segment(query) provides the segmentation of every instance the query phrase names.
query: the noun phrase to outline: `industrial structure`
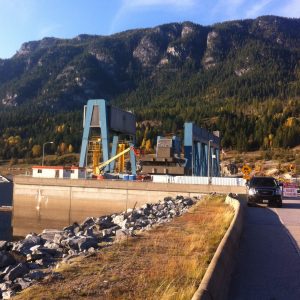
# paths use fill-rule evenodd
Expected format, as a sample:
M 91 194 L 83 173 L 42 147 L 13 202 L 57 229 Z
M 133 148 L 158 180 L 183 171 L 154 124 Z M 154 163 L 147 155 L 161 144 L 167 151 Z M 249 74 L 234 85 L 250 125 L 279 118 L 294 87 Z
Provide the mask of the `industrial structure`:
M 181 142 L 178 136 L 174 136 L 169 138 L 158 136 L 157 141 L 156 152 L 155 157 L 150 156 L 141 158 L 141 172 L 144 174 L 162 174 L 181 175 L 185 175 L 185 170 L 186 160 L 181 157 Z
M 83 112 L 83 132 L 80 156 L 79 166 L 33 166 L 33 177 L 17 176 L 14 180 L 14 235 L 23 235 L 30 231 L 37 232 L 46 228 L 60 228 L 76 222 L 81 222 L 87 217 L 93 215 L 103 215 L 160 200 L 162 196 L 175 196 L 179 194 L 188 197 L 200 197 L 203 193 L 218 192 L 244 192 L 244 178 L 220 178 L 219 164 L 220 140 L 219 135 L 210 133 L 192 123 L 185 123 L 183 140 L 177 136 L 157 136 L 155 154 L 143 155 L 141 150 L 135 148 L 136 120 L 134 114 L 114 107 L 104 99 L 88 100 Z M 103 179 L 120 179 L 118 180 L 101 180 Z M 92 178 L 99 180 L 88 180 Z
M 184 155 L 181 154 L 181 142 L 179 137 L 166 138 L 158 136 L 157 141 L 156 153 L 155 157 L 145 158 L 142 159 L 142 172 L 152 174 L 186 175 L 189 176 L 199 176 L 216 177 L 220 176 L 220 163 L 219 159 L 220 147 L 220 139 L 217 133 L 211 134 L 206 130 L 197 126 L 193 123 L 188 122 L 184 124 Z
M 119 178 L 127 180 L 129 173 L 131 179 L 135 181 L 137 170 L 136 156 L 140 151 L 135 149 L 136 119 L 133 113 L 119 109 L 111 105 L 105 99 L 97 99 L 93 100 L 89 100 L 84 108 L 83 115 L 83 132 L 80 156 L 79 167 L 65 167 L 61 166 L 51 167 L 39 166 L 33 167 L 33 177 L 60 178 L 68 178 L 73 179 L 86 178 L 90 178 L 90 174 L 100 179 L 109 178 L 117 179 Z M 165 137 L 161 136 L 157 136 L 156 151 L 154 155 L 144 155 L 139 158 L 138 167 L 138 173 L 142 175 L 168 175 L 173 176 L 220 177 L 220 138 L 218 132 L 211 133 L 189 121 L 184 124 L 184 133 L 183 146 L 181 139 L 177 136 Z
M 216 177 L 220 177 L 220 141 L 219 132 L 211 133 L 206 130 L 207 129 L 200 128 L 193 123 L 184 123 L 184 156 L 187 160 L 187 164 L 186 168 L 187 170 L 186 174 L 189 175 L 201 176 Z
M 103 170 L 106 172 L 114 172 L 116 159 L 119 158 L 118 165 L 118 171 L 123 173 L 125 166 L 124 156 L 126 152 L 130 152 L 131 173 L 136 175 L 136 163 L 134 149 L 136 126 L 136 121 L 135 117 L 132 113 L 119 109 L 108 104 L 106 100 L 102 99 L 98 99 L 96 100 L 89 100 L 84 109 L 83 124 L 84 128 L 80 156 L 79 168 L 87 166 L 88 154 L 91 154 L 93 161 L 93 172 L 99 174 Z M 116 153 L 118 151 L 123 154 L 119 155 Z M 105 165 L 100 165 L 101 160 Z M 92 132 L 93 128 L 97 131 Z

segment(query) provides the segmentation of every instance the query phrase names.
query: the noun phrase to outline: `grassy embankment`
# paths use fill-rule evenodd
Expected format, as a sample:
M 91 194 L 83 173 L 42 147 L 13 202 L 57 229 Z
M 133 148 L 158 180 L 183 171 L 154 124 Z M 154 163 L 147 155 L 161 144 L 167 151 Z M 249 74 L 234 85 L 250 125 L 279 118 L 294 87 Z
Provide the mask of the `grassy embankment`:
M 165 225 L 157 227 L 151 231 L 140 234 L 137 238 L 133 238 L 103 249 L 95 255 L 85 259 L 79 258 L 68 264 L 61 265 L 58 270 L 63 275 L 63 279 L 54 279 L 50 277 L 39 284 L 24 291 L 16 299 L 137 299 L 190 299 L 197 288 L 217 247 L 230 224 L 234 213 L 231 207 L 224 203 L 224 196 L 211 196 L 206 198 L 184 215 Z

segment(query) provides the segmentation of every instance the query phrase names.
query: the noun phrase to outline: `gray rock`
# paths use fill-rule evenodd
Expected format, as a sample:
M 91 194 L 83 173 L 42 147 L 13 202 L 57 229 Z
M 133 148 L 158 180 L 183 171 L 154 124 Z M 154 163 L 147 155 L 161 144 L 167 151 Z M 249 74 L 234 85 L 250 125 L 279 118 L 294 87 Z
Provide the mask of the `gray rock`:
M 2 297 L 4 300 L 11 299 L 15 294 L 16 296 L 16 292 L 11 290 L 9 290 L 2 293 Z
M 0 280 L 4 278 L 15 266 L 13 265 L 11 266 L 9 266 L 4 269 L 0 274 Z
M 55 260 L 47 257 L 46 257 L 35 261 L 36 264 L 40 265 L 40 267 L 47 267 L 55 262 Z
M 171 215 L 176 216 L 177 215 L 177 211 L 175 209 L 171 209 L 169 212 Z
M 71 225 L 63 228 L 63 231 L 74 232 L 75 227 L 76 227 L 80 226 L 76 223 L 75 223 Z
M 116 231 L 116 235 L 115 239 L 116 241 L 120 241 L 124 239 L 125 238 L 132 236 L 133 236 L 133 232 L 132 230 L 128 230 L 120 229 Z
M 27 265 L 30 270 L 35 270 L 40 268 L 41 266 L 38 264 L 34 262 L 28 262 Z
M 0 251 L 7 250 L 8 250 L 7 247 L 8 247 L 8 243 L 9 242 L 5 241 L 0 240 Z
M 28 278 L 17 278 L 15 281 L 16 284 L 20 285 L 22 290 L 28 288 L 32 283 L 32 281 Z
M 75 257 L 76 256 L 78 255 L 78 251 L 74 250 L 71 250 L 71 248 L 68 252 L 69 257 L 70 255 Z
M 32 247 L 37 245 L 41 245 L 43 242 L 42 238 L 36 235 L 28 234 L 25 239 L 14 244 L 13 250 L 15 250 L 25 254 L 29 254 L 31 252 L 30 249 Z
M 27 254 L 27 262 L 31 262 L 42 259 L 45 256 L 40 252 L 37 251 L 34 253 Z
M 84 231 L 83 235 L 86 236 L 93 236 L 93 230 L 90 228 L 88 228 Z
M 117 226 L 112 227 L 107 229 L 103 229 L 102 232 L 102 236 L 105 237 L 109 237 L 113 235 L 115 235 L 116 230 L 120 229 L 121 227 L 117 225 Z
M 110 216 L 103 216 L 105 217 L 101 217 L 95 220 L 95 224 L 99 225 L 101 230 L 103 229 L 107 229 L 116 225 L 112 222 L 112 217 Z
M 92 247 L 96 248 L 98 245 L 98 240 L 95 238 L 91 237 L 87 237 L 85 238 L 81 238 L 78 243 L 78 247 L 80 251 L 87 250 Z
M 89 227 L 93 225 L 94 223 L 95 225 L 95 221 L 93 217 L 89 217 L 85 219 L 81 226 L 85 228 L 85 227 Z
M 94 224 L 93 226 L 88 229 L 92 230 L 92 232 L 91 236 L 97 237 L 98 238 L 102 237 L 102 230 L 100 225 Z
M 64 233 L 65 232 L 61 230 L 49 229 L 44 229 L 42 233 L 41 235 L 40 233 L 41 238 L 45 240 L 50 241 L 52 242 L 56 233 L 57 234 L 63 235 Z
M 57 249 L 55 250 L 59 249 L 60 246 L 58 244 L 48 241 L 46 241 L 44 245 L 45 248 L 50 249 Z
M 4 268 L 8 266 L 12 265 L 16 263 L 16 261 L 14 257 L 11 253 L 4 251 L 0 251 L 0 268 Z
M 36 245 L 30 248 L 30 251 L 33 252 L 37 250 L 42 247 L 40 244 L 38 245 Z
M 29 272 L 29 268 L 24 263 L 20 263 L 12 269 L 10 271 L 7 275 L 5 275 L 4 279 L 8 281 L 9 280 L 14 281 L 12 280 L 16 280 L 15 279 L 23 276 Z
M 63 239 L 63 235 L 59 233 L 56 233 L 53 238 L 53 243 L 54 243 L 58 245 L 59 245 L 62 239 Z
M 36 260 L 35 263 L 36 264 L 41 267 L 45 267 L 44 266 L 46 267 L 46 263 L 44 259 L 38 259 L 40 260 Z
M 184 204 L 190 206 L 194 204 L 194 201 L 190 198 L 185 198 L 183 202 Z
M 61 245 L 66 248 L 76 250 L 78 250 L 78 243 L 80 238 L 77 236 L 73 236 L 75 237 L 68 238 L 66 239 L 61 241 Z
M 43 254 L 49 256 L 53 256 L 53 257 L 57 255 L 58 253 L 57 249 L 53 249 L 44 247 L 42 247 L 38 250 Z
M 5 282 L 0 284 L 0 291 L 5 291 L 9 289 L 12 283 L 11 281 L 9 282 Z
M 117 225 L 118 225 L 123 222 L 125 218 L 124 219 L 124 215 L 120 214 L 122 215 L 116 215 L 112 220 L 113 223 Z
M 36 271 L 32 271 L 25 276 L 31 280 L 40 280 L 44 278 L 44 277 L 48 274 L 39 270 L 34 270 Z
M 147 209 L 151 209 L 151 205 L 147 203 L 143 205 L 142 204 L 141 209 L 146 210 Z
M 92 254 L 96 253 L 96 251 L 94 247 L 90 247 L 88 250 L 88 253 Z

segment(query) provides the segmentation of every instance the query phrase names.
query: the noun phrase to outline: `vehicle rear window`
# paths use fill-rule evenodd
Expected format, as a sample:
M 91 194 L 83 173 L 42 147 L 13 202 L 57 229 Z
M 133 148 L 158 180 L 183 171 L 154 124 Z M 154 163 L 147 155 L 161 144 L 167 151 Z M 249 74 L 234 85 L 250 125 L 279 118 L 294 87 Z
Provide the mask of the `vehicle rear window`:
M 252 178 L 251 182 L 250 183 L 251 186 L 260 186 L 269 187 L 273 187 L 277 185 L 276 180 L 272 178 Z

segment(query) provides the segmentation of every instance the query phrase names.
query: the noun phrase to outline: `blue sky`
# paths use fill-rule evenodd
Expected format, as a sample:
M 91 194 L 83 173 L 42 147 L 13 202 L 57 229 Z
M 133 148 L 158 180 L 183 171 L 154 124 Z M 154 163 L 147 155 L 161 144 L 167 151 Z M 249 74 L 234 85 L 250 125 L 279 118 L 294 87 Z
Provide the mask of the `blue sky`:
M 254 18 L 258 16 L 270 14 L 289 17 L 300 17 L 300 0 L 0 0 L 0 58 L 9 58 L 20 48 L 21 44 L 28 41 L 37 40 L 50 36 L 64 38 L 71 38 L 83 33 L 105 35 L 129 29 L 153 26 L 171 22 L 191 21 L 203 25 L 208 25 L 223 21 L 237 19 Z

